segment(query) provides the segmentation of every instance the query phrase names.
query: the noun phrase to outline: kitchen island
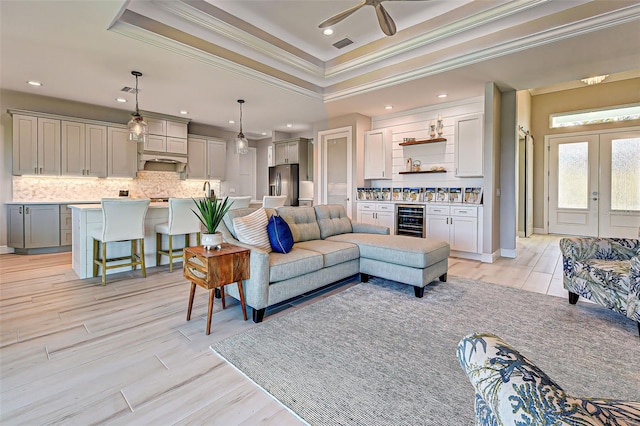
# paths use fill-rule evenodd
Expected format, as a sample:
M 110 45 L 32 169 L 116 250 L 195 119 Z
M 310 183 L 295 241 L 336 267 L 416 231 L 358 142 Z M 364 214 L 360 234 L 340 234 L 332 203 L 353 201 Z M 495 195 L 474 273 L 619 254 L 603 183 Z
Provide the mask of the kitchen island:
M 72 212 L 72 268 L 79 278 L 93 278 L 93 240 L 91 236 L 92 231 L 102 228 L 102 209 L 101 204 L 76 204 L 68 206 Z M 155 225 L 162 223 L 166 223 L 168 219 L 168 202 L 151 202 L 145 218 L 145 236 L 144 240 L 145 254 L 146 268 L 156 266 L 156 240 Z M 130 242 L 122 242 L 108 243 L 107 248 L 109 258 L 121 256 L 128 256 L 130 252 Z M 108 269 L 107 274 L 130 271 L 130 265 L 120 268 Z M 173 238 L 174 250 L 182 248 L 183 238 Z M 162 241 L 164 246 L 168 246 L 168 238 L 165 234 Z M 191 239 L 193 245 L 197 244 L 194 235 Z

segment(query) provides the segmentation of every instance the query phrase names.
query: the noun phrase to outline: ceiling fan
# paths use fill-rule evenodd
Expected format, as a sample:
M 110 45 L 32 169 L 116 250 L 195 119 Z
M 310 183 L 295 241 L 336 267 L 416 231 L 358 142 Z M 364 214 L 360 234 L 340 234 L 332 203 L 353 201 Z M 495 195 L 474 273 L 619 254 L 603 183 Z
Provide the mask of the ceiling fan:
M 320 24 L 318 28 L 325 28 L 336 24 L 349 16 L 365 5 L 369 5 L 375 7 L 376 13 L 381 30 L 388 36 L 393 36 L 396 32 L 396 28 L 395 23 L 381 3 L 385 1 L 422 1 L 420 0 L 362 0 L 359 4 L 329 18 Z

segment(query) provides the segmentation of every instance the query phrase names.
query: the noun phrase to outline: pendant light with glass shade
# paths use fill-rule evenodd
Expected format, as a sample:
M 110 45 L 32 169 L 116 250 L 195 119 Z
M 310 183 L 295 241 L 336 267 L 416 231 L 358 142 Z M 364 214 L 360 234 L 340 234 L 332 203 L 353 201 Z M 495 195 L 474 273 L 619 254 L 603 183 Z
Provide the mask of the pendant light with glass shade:
M 138 143 L 144 143 L 147 141 L 148 131 L 148 125 L 143 119 L 139 112 L 138 103 L 138 77 L 142 77 L 142 73 L 137 71 L 132 71 L 131 74 L 135 76 L 136 80 L 135 94 L 136 98 L 136 109 L 134 113 L 132 113 L 132 117 L 128 124 L 129 140 Z
M 240 131 L 236 138 L 236 154 L 247 154 L 249 145 L 247 139 L 243 133 L 242 128 L 242 106 L 245 101 L 241 99 L 237 101 L 240 105 Z

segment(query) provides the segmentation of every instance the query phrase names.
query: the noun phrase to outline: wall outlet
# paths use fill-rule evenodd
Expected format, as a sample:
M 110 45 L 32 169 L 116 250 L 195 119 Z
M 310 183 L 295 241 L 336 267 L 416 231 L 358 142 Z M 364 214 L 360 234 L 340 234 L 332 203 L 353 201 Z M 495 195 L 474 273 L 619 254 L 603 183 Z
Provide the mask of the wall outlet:
M 229 193 L 235 193 L 236 191 L 236 189 L 234 188 L 229 188 Z

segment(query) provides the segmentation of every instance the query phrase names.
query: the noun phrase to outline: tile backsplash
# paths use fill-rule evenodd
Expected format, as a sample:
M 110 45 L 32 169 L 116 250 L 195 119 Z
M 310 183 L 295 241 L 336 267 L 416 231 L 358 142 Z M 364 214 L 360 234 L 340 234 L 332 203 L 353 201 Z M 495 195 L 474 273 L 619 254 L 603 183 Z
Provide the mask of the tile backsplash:
M 120 190 L 129 190 L 129 198 L 174 197 L 195 197 L 203 195 L 203 180 L 181 180 L 178 173 L 149 171 L 139 171 L 136 179 L 122 178 L 91 179 L 48 176 L 13 176 L 13 201 L 98 201 L 102 198 L 117 198 Z M 210 181 L 212 189 L 218 194 L 220 193 L 220 181 Z

